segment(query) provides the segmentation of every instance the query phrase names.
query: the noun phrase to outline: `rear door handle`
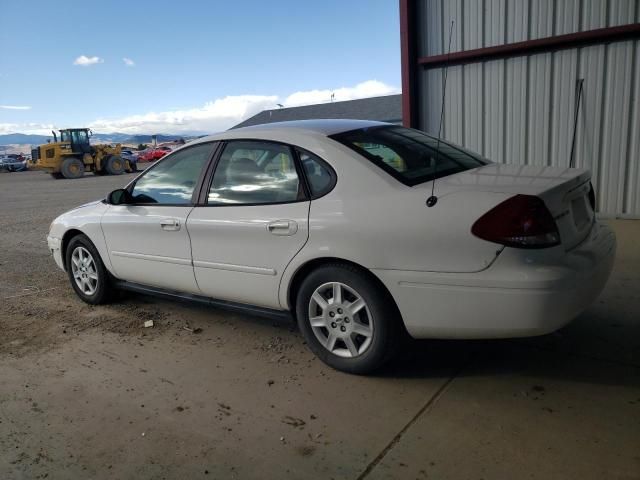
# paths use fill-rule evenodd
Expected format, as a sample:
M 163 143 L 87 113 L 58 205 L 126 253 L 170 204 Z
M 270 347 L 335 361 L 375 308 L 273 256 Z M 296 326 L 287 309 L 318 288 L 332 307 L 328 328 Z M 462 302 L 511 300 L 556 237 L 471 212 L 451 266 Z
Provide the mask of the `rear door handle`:
M 270 222 L 267 226 L 267 230 L 271 233 L 275 235 L 293 235 L 298 231 L 298 226 L 296 222 L 292 220 L 277 220 L 279 221 Z
M 172 218 L 166 218 L 168 219 L 164 219 L 160 220 L 160 225 L 163 230 L 168 231 L 176 231 L 180 230 L 180 223 L 178 219 Z

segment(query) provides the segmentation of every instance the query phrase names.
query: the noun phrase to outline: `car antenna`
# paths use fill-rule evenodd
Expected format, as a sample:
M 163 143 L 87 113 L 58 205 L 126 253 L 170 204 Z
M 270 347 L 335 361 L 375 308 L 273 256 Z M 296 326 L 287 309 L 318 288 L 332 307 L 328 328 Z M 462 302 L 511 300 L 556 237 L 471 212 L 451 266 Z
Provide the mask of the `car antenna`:
M 574 118 L 573 135 L 571 145 L 571 149 L 569 161 L 569 167 L 574 168 L 575 163 L 575 159 L 574 155 L 575 149 L 576 137 L 578 122 L 580 107 L 580 103 L 582 95 L 583 89 L 584 78 L 579 78 L 576 83 L 576 90 L 575 111 Z
M 446 91 L 447 75 L 451 51 L 451 47 L 452 33 L 454 24 L 454 20 L 452 20 L 450 26 L 448 48 L 448 52 L 443 74 L 442 98 L 441 107 L 441 111 L 436 148 L 436 159 L 432 183 L 431 196 L 426 200 L 426 204 L 428 207 L 432 207 L 437 203 L 438 199 L 434 194 L 438 163 L 439 159 L 441 135 L 443 124 Z

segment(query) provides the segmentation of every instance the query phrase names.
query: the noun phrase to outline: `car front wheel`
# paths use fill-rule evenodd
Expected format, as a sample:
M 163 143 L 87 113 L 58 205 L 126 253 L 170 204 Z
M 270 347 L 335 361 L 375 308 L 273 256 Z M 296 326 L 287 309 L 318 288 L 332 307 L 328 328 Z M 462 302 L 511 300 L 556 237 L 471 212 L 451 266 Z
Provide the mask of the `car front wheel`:
M 297 294 L 296 313 L 299 327 L 312 351 L 323 361 L 330 366 L 342 371 L 358 374 L 367 374 L 381 367 L 397 352 L 402 330 L 400 316 L 389 294 L 363 271 L 349 264 L 333 264 L 321 267 L 315 270 L 304 279 Z
M 72 286 L 78 296 L 87 303 L 92 304 L 100 304 L 105 303 L 111 298 L 113 289 L 111 285 L 108 273 L 95 247 L 87 237 L 81 234 L 72 238 L 66 250 L 66 262 L 68 275 Z

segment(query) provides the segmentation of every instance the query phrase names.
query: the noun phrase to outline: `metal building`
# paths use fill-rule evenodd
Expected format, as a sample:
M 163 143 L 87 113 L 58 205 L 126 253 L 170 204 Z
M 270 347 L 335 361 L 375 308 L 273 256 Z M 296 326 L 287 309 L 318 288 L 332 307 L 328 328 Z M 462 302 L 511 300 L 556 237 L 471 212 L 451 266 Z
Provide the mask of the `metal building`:
M 264 110 L 231 128 L 238 128 L 260 124 L 296 120 L 315 119 L 319 118 L 326 119 L 353 119 L 374 120 L 398 124 L 402 123 L 402 108 L 401 95 L 391 95 L 344 101 L 331 102 L 294 107 L 288 107 Z
M 478 152 L 497 162 L 546 166 L 569 166 L 575 129 L 574 166 L 591 168 L 600 215 L 640 218 L 640 0 L 400 0 L 403 104 L 403 124 L 437 134 L 440 124 L 443 72 L 447 72 L 442 136 Z

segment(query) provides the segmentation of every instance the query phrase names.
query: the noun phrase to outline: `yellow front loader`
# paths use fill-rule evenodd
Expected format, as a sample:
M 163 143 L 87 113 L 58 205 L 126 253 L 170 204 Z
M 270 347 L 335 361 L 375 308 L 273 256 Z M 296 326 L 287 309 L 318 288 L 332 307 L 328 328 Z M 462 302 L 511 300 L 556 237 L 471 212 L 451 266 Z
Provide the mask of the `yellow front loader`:
M 121 150 L 120 143 L 113 147 L 109 145 L 91 145 L 89 141 L 92 132 L 86 128 L 60 130 L 60 140 L 59 142 L 56 133 L 52 132 L 55 141 L 40 146 L 32 150 L 32 162 L 35 162 L 35 167 L 49 173 L 55 178 L 65 178 L 72 179 L 82 177 L 87 170 L 97 175 L 118 175 L 127 172 L 133 171 L 129 162 L 120 156 Z

